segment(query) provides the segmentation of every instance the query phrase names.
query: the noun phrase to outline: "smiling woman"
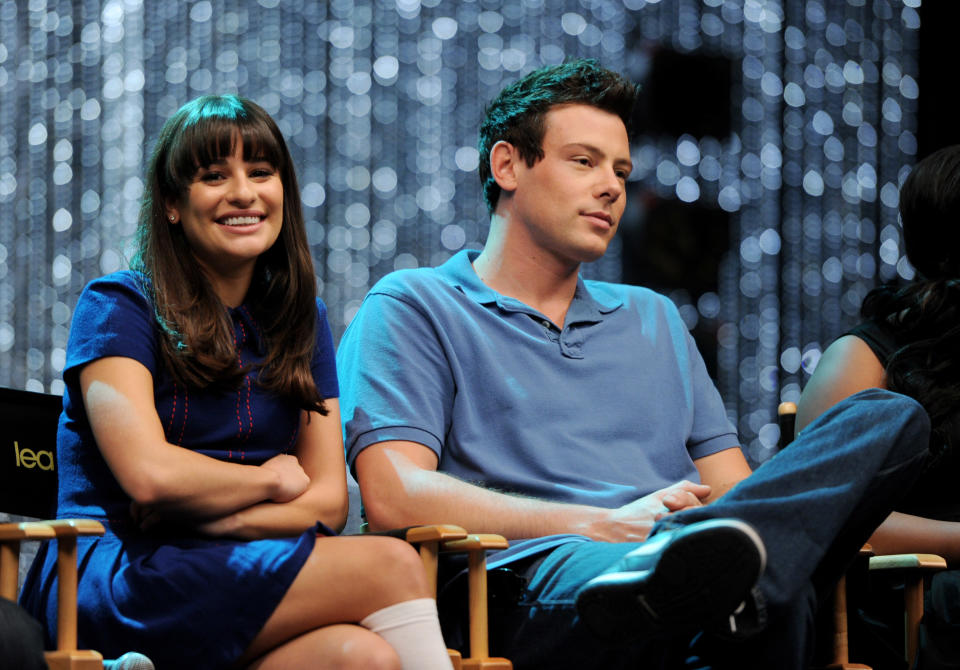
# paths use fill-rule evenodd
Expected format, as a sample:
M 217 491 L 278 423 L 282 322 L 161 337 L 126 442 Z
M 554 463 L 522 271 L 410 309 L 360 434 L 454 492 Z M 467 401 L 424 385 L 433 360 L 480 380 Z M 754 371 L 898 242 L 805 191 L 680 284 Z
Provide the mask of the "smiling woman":
M 317 405 L 307 364 L 312 346 L 313 323 L 302 316 L 314 312 L 314 272 L 306 236 L 296 174 L 283 137 L 272 118 L 256 104 L 231 96 L 205 96 L 183 106 L 162 128 L 147 175 L 147 194 L 143 201 L 138 232 L 139 251 L 132 265 L 152 280 L 149 289 L 161 326 L 172 331 L 159 343 L 165 360 L 180 381 L 204 384 L 238 373 L 233 346 L 233 327 L 222 318 L 222 304 L 235 307 L 243 298 L 256 305 L 271 346 L 263 380 L 270 387 Z M 232 245 L 230 230 L 215 220 L 224 215 L 253 212 L 267 214 L 273 223 L 253 231 L 254 235 L 239 234 Z M 265 243 L 270 232 L 274 241 Z
M 76 306 L 64 372 L 64 409 L 58 434 L 59 515 L 99 519 L 108 529 L 104 537 L 84 539 L 78 590 L 80 644 L 115 657 L 131 646 L 149 655 L 159 667 L 224 668 L 334 667 L 445 670 L 451 667 L 419 557 L 405 542 L 384 537 L 330 538 L 346 519 L 347 495 L 333 343 L 324 305 L 317 297 L 294 168 L 284 140 L 273 120 L 255 103 L 233 96 L 204 96 L 185 105 L 163 126 L 149 166 L 133 267 L 90 282 Z M 24 605 L 56 636 L 55 557 L 43 549 L 24 588 Z
M 186 194 L 177 202 L 168 205 L 169 218 L 172 224 L 180 223 L 193 253 L 226 305 L 234 308 L 241 303 L 249 286 L 258 257 L 272 247 L 280 233 L 283 220 L 283 185 L 275 167 L 263 158 L 244 160 L 242 141 L 237 138 L 231 155 L 199 169 Z

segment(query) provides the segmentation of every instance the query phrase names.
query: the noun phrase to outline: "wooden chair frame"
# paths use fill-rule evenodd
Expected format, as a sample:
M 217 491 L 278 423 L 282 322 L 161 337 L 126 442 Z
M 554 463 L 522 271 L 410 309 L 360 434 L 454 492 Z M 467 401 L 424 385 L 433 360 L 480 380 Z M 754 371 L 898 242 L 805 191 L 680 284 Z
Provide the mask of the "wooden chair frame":
M 465 658 L 456 650 L 448 650 L 455 670 L 512 670 L 512 664 L 508 659 L 489 656 L 489 618 L 487 592 L 486 550 L 507 549 L 508 543 L 502 536 L 487 534 L 469 534 L 461 527 L 450 525 L 415 526 L 402 531 L 404 539 L 418 547 L 432 592 L 436 595 L 439 552 L 467 552 L 468 558 L 469 657 Z
M 17 597 L 20 548 L 23 541 L 44 541 L 55 540 L 57 544 L 58 598 L 56 650 L 45 652 L 45 659 L 50 670 L 103 670 L 103 657 L 99 652 L 77 649 L 77 589 L 78 577 L 77 554 L 77 538 L 81 536 L 102 535 L 105 529 L 101 523 L 88 519 L 63 519 L 52 521 L 6 523 L 0 524 L 0 596 L 15 601 Z

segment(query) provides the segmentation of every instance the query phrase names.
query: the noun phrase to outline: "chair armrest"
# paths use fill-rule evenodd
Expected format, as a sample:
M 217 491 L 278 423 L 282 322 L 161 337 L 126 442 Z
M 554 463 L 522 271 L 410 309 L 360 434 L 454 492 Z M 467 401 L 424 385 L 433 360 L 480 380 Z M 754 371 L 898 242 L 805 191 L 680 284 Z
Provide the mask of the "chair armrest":
M 462 527 L 446 524 L 436 525 L 415 526 L 405 529 L 405 538 L 408 543 L 417 544 L 424 542 L 436 541 L 443 542 L 453 540 L 458 540 L 467 537 L 467 532 Z
M 892 555 L 871 556 L 869 560 L 869 570 L 917 569 L 938 570 L 947 568 L 947 563 L 945 559 L 935 554 L 898 554 Z
M 463 538 L 445 541 L 442 546 L 442 551 L 461 552 L 474 552 L 498 549 L 505 549 L 509 547 L 508 541 L 503 536 L 492 534 L 470 534 Z
M 0 523 L 0 542 L 15 541 L 38 540 L 49 539 L 55 537 L 55 533 L 49 522 L 38 521 L 36 522 Z

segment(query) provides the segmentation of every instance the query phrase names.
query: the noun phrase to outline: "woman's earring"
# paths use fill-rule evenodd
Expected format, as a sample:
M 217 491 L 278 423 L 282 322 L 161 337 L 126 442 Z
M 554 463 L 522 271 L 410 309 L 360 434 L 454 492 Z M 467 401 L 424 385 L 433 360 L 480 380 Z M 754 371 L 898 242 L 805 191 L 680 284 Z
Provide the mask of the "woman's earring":
M 176 221 L 176 217 L 173 215 L 169 215 L 169 219 L 171 223 L 175 222 Z

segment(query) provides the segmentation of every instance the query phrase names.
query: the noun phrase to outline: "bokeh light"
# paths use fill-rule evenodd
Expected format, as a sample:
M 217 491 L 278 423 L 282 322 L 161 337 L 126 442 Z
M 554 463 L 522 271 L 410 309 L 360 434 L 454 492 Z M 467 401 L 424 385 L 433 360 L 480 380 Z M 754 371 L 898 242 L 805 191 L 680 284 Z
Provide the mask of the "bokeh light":
M 861 298 L 876 282 L 913 276 L 898 239 L 897 190 L 916 154 L 918 17 L 914 1 L 730 0 L 466 0 L 196 1 L 190 4 L 121 0 L 0 0 L 0 384 L 58 393 L 71 311 L 82 288 L 93 277 L 128 265 L 145 160 L 162 122 L 183 102 L 202 93 L 237 92 L 257 101 L 278 119 L 298 166 L 318 283 L 338 338 L 372 283 L 393 269 L 438 264 L 460 249 L 481 246 L 488 226 L 477 178 L 476 130 L 484 107 L 503 85 L 535 67 L 584 55 L 640 78 L 654 49 L 723 56 L 734 63 L 730 137 L 637 137 L 632 180 L 663 198 L 718 207 L 732 217 L 731 250 L 722 264 L 718 290 L 695 299 L 674 296 L 689 326 L 705 319 L 716 324 L 718 385 L 752 459 L 762 461 L 773 451 L 775 404 L 796 397 L 824 346 L 854 323 Z M 588 276 L 616 281 L 621 277 L 620 246 L 616 241 L 605 258 L 586 269 Z

